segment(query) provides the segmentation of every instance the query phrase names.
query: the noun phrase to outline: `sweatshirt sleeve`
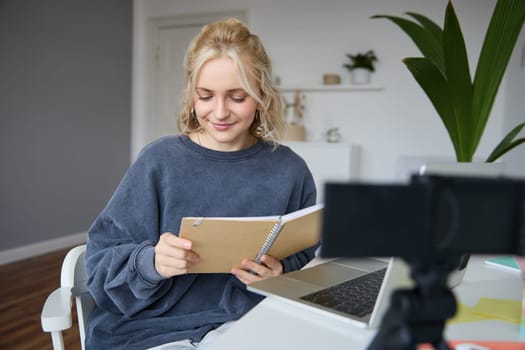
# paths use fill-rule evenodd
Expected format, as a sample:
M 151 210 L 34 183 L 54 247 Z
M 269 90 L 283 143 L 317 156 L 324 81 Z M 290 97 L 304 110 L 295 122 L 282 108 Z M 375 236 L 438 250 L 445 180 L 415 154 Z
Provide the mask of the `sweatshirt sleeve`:
M 159 236 L 159 217 L 158 180 L 155 168 L 147 158 L 142 155 L 128 170 L 106 207 L 96 219 L 88 231 L 86 262 L 88 277 L 88 288 L 98 306 L 112 312 L 121 313 L 130 316 L 146 308 L 158 300 L 171 289 L 174 279 L 164 279 L 157 272 L 154 266 L 154 248 Z

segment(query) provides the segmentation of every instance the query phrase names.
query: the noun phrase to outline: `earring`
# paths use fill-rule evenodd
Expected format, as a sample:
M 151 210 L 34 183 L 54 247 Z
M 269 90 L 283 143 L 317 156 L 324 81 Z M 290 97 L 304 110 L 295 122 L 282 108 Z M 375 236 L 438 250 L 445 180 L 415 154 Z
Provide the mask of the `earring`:
M 204 130 L 198 121 L 198 119 L 194 108 L 192 107 L 190 114 L 190 120 L 191 122 L 196 124 L 197 128 L 196 126 L 195 132 L 196 131 L 200 133 L 203 133 L 204 131 Z
M 196 109 L 192 108 L 190 113 L 191 115 L 191 120 L 195 122 L 197 122 L 198 121 L 195 110 Z
M 258 125 L 255 129 L 255 134 L 257 137 L 261 137 L 264 136 L 265 132 L 265 128 L 260 118 L 260 114 L 259 110 L 256 110 L 255 115 L 255 121 Z

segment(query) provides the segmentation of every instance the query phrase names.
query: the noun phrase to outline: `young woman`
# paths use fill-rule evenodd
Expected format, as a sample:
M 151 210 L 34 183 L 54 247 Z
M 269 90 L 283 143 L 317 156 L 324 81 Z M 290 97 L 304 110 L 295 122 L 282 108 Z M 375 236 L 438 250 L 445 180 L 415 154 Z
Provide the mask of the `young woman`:
M 279 261 L 266 254 L 260 264 L 247 259 L 242 261 L 243 269 L 234 269 L 228 274 L 187 274 L 189 267 L 199 263 L 199 251 L 192 249 L 192 242 L 177 236 L 182 216 L 261 216 L 287 213 L 315 204 L 316 192 L 311 174 L 303 160 L 288 148 L 276 143 L 283 124 L 280 97 L 272 85 L 270 61 L 259 39 L 238 20 L 230 19 L 206 25 L 189 47 L 185 59 L 187 82 L 183 110 L 178 119 L 181 135 L 162 138 L 145 147 L 129 169 L 110 200 L 89 230 L 86 260 L 89 278 L 88 287 L 97 305 L 88 321 L 87 349 L 201 349 L 233 321 L 238 319 L 263 298 L 246 290 L 246 284 L 300 268 L 313 258 L 315 246 Z

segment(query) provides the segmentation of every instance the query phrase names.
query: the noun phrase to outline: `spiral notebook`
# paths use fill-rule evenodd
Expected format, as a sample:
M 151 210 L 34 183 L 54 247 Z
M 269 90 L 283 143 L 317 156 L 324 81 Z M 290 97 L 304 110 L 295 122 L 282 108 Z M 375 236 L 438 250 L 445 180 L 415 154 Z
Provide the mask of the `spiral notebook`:
M 193 249 L 200 257 L 200 262 L 190 269 L 188 273 L 229 273 L 233 267 L 240 267 L 241 259 L 252 259 L 258 263 L 263 254 L 268 254 L 278 259 L 282 259 L 293 254 L 317 244 L 320 239 L 321 216 L 323 204 L 318 204 L 290 213 L 278 216 L 242 217 L 186 217 L 182 219 L 179 236 L 191 240 L 193 244 Z

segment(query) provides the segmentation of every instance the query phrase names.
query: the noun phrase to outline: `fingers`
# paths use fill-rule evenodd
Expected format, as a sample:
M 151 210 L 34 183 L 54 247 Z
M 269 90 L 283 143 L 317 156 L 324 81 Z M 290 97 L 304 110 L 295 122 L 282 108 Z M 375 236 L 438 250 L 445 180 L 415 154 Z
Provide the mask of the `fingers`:
M 263 255 L 260 261 L 272 271 L 272 276 L 276 276 L 282 274 L 283 268 L 283 267 L 280 261 L 269 255 Z
M 245 269 L 234 268 L 230 271 L 241 281 L 246 284 L 250 284 L 267 278 L 277 276 L 282 274 L 283 269 L 282 265 L 280 261 L 268 255 L 264 255 L 261 259 L 261 263 L 259 264 L 251 260 L 246 259 L 242 261 L 242 265 Z
M 190 240 L 179 237 L 176 235 L 170 232 L 165 232 L 160 236 L 160 240 L 158 241 L 162 241 L 166 244 L 175 247 L 186 249 L 191 249 L 192 247 L 192 243 Z
M 264 278 L 255 273 L 243 269 L 235 268 L 231 269 L 231 273 L 237 277 L 240 281 L 247 285 L 261 280 Z
M 192 241 L 178 237 L 172 233 L 166 232 L 160 236 L 159 241 L 155 247 L 155 268 L 160 275 L 166 278 L 187 273 L 190 267 L 199 262 L 199 256 L 191 250 L 192 246 Z

